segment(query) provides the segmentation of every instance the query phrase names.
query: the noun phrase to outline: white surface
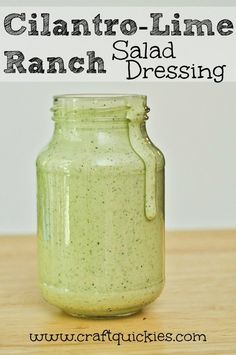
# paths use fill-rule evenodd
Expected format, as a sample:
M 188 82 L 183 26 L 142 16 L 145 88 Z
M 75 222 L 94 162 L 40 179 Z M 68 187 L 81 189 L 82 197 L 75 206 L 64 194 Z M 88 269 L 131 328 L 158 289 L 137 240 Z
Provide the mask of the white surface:
M 143 93 L 148 95 L 151 110 L 148 125 L 149 134 L 155 144 L 159 146 L 166 156 L 166 224 L 168 229 L 221 228 L 236 228 L 236 165 L 235 161 L 236 145 L 236 103 L 235 96 L 236 84 L 151 84 L 138 84 L 134 83 L 122 84 L 107 83 L 100 84 L 44 83 L 0 83 L 1 101 L 0 124 L 0 160 L 1 164 L 0 183 L 0 233 L 32 233 L 36 230 L 35 171 L 34 160 L 39 151 L 48 141 L 52 133 L 53 123 L 50 118 L 51 96 L 61 93 L 104 92 L 125 92 Z

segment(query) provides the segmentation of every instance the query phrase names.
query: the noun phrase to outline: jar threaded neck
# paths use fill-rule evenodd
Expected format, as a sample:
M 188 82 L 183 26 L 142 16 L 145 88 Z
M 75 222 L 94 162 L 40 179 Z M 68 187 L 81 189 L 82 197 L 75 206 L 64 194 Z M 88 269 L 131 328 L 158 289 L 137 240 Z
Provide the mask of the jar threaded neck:
M 110 120 L 114 121 L 121 120 L 126 120 L 143 121 L 147 119 L 147 114 L 149 110 L 147 106 L 147 98 L 145 95 L 105 94 L 83 94 L 79 95 L 63 95 L 55 96 L 52 110 L 53 114 L 53 121 L 82 121 L 84 122 L 89 121 Z

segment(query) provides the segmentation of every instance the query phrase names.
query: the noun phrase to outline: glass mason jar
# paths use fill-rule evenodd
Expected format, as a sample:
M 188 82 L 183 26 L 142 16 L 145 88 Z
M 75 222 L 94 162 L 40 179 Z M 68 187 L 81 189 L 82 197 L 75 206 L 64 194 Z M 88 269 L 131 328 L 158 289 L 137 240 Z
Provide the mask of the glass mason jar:
M 145 124 L 148 110 L 145 95 L 104 95 L 64 95 L 55 97 L 52 111 L 55 128 L 52 140 L 37 158 L 37 178 L 38 190 L 37 194 L 38 218 L 38 256 L 40 289 L 45 300 L 72 315 L 88 317 L 124 316 L 134 313 L 157 298 L 162 290 L 164 281 L 164 156 L 152 143 L 147 134 Z

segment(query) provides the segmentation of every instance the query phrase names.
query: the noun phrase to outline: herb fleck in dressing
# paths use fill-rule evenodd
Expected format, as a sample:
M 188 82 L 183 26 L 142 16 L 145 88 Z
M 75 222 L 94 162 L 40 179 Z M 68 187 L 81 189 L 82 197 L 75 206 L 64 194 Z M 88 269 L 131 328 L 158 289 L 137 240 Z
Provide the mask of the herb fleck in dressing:
M 146 133 L 145 124 L 147 109 L 145 96 L 107 95 L 96 96 L 78 95 L 63 95 L 55 98 L 53 108 L 55 124 L 55 130 L 52 140 L 40 154 L 37 160 L 38 194 L 38 254 L 40 287 L 44 298 L 50 303 L 75 316 L 119 316 L 133 313 L 155 300 L 162 290 L 164 277 L 164 159 L 162 154 L 150 141 Z

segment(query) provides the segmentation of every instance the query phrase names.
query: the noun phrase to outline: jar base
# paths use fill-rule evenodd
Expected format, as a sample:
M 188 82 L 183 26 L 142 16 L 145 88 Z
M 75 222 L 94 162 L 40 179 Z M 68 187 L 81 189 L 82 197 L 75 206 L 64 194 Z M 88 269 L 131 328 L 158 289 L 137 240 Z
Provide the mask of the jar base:
M 40 288 L 44 299 L 49 303 L 59 308 L 67 314 L 79 318 L 89 318 L 100 319 L 128 317 L 142 310 L 143 307 L 153 302 L 160 294 L 163 287 L 163 280 L 160 280 L 160 282 L 151 288 L 145 289 L 126 291 L 125 298 L 123 293 L 103 294 L 92 294 L 89 292 L 85 293 L 80 291 L 74 292 L 65 291 L 65 289 L 59 289 L 54 286 L 43 283 L 40 284 Z
M 76 313 L 69 312 L 65 310 L 63 310 L 63 312 L 73 317 L 77 318 L 94 319 L 108 319 L 123 318 L 128 317 L 140 312 L 142 309 L 143 308 L 138 308 L 138 309 L 130 311 L 129 311 L 122 313 L 114 314 L 100 315 L 102 316 L 96 315 L 98 316 L 93 315 Z

